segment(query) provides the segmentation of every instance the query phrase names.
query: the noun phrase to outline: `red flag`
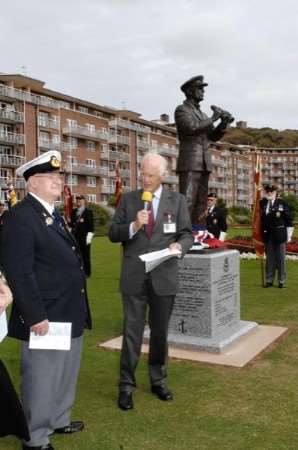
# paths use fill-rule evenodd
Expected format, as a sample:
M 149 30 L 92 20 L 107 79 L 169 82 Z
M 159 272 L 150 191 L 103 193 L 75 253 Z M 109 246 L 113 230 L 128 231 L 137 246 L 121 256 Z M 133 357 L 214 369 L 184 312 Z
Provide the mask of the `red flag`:
M 116 176 L 115 193 L 115 207 L 117 208 L 120 202 L 121 197 L 122 193 L 122 181 L 120 175 L 120 171 L 119 162 L 117 159 L 115 169 Z
M 262 228 L 261 219 L 261 214 L 260 203 L 262 186 L 261 185 L 261 175 L 259 155 L 257 155 L 254 177 L 255 196 L 254 201 L 252 223 L 252 232 L 253 242 L 257 256 L 263 256 L 264 252 L 264 248 Z
M 64 213 L 67 223 L 70 223 L 72 214 L 73 206 L 72 194 L 70 189 L 69 186 L 65 185 L 63 190 L 64 202 Z

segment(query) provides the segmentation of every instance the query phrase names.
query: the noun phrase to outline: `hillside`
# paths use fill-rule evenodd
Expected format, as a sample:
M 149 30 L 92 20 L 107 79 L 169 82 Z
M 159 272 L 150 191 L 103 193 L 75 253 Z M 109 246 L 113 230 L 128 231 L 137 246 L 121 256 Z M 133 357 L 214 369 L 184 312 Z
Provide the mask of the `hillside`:
M 276 129 L 268 128 L 241 128 L 231 127 L 225 134 L 224 141 L 229 142 L 235 144 L 250 145 L 254 145 L 258 147 L 277 148 L 289 148 L 298 147 L 298 130 L 286 130 L 280 131 Z

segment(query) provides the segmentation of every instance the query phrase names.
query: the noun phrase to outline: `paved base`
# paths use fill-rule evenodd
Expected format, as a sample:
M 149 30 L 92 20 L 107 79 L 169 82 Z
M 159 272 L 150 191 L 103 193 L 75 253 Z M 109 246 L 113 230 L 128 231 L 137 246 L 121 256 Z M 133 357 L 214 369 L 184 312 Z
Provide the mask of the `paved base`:
M 232 333 L 230 332 L 228 337 L 223 337 L 215 339 L 207 338 L 201 338 L 181 334 L 177 335 L 169 333 L 168 336 L 168 344 L 176 349 L 180 348 L 185 350 L 209 352 L 216 353 L 222 353 L 230 347 L 237 343 L 241 338 L 251 332 L 255 331 L 258 326 L 257 322 L 239 321 L 238 330 Z M 149 343 L 150 336 L 150 332 L 149 327 L 144 333 L 144 344 Z
M 275 326 L 259 325 L 256 330 L 241 338 L 235 344 L 231 345 L 228 349 L 223 351 L 219 354 L 205 352 L 194 350 L 187 350 L 170 346 L 169 349 L 169 356 L 176 359 L 202 362 L 237 367 L 243 367 L 280 337 L 287 332 L 287 328 L 283 327 Z M 100 347 L 113 350 L 120 350 L 122 343 L 122 336 L 121 336 L 99 344 Z M 148 345 L 144 344 L 142 347 L 142 353 L 148 353 Z

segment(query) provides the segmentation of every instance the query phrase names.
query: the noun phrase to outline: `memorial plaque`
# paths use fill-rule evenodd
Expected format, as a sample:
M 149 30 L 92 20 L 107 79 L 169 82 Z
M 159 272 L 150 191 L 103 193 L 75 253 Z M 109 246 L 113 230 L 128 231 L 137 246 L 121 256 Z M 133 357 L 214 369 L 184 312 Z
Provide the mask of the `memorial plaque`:
M 179 270 L 179 291 L 177 295 L 169 327 L 169 343 L 179 347 L 190 348 L 215 352 L 219 352 L 258 326 L 255 322 L 240 321 L 240 259 L 238 250 L 227 250 L 225 251 L 214 251 L 203 254 L 187 254 L 181 262 Z

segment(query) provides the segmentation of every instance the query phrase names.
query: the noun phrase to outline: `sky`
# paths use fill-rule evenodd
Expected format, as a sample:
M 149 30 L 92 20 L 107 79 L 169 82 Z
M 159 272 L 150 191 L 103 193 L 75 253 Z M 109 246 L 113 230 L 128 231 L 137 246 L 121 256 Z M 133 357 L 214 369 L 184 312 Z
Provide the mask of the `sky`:
M 45 82 L 47 88 L 99 104 L 117 108 L 124 108 L 139 112 L 146 119 L 158 119 L 161 113 L 169 114 L 171 122 L 177 105 L 183 102 L 184 96 L 180 89 L 181 84 L 194 75 L 203 74 L 207 84 L 204 100 L 201 105 L 202 110 L 211 115 L 210 105 L 214 104 L 231 112 L 237 121 L 244 120 L 252 127 L 270 127 L 280 129 L 298 129 L 298 62 L 297 53 L 298 31 L 298 2 L 293 0 L 85 0 L 10 0 L 2 3 L 0 19 L 1 33 L 1 54 L 0 73 L 22 73 Z

